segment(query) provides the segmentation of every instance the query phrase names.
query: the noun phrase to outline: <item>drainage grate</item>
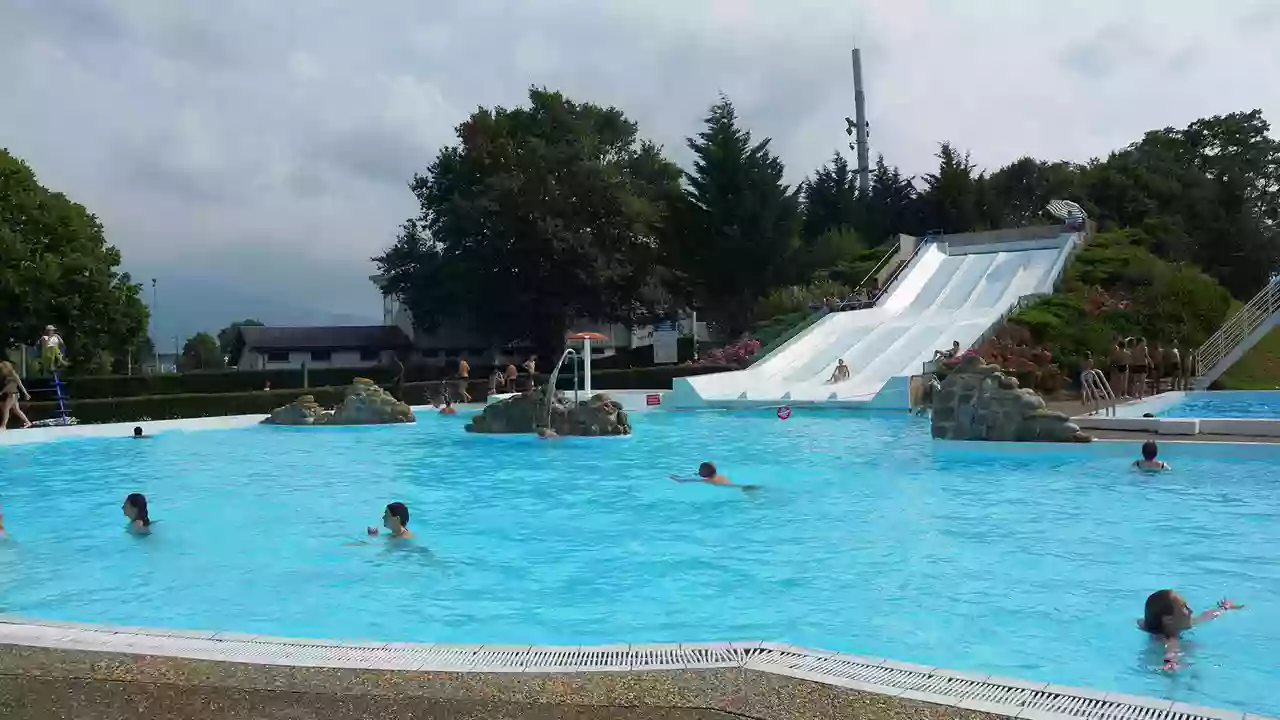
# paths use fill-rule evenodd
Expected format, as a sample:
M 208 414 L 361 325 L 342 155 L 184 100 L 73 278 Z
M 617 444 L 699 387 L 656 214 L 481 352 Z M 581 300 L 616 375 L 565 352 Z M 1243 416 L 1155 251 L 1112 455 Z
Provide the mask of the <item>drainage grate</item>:
M 113 628 L 72 623 L 37 623 L 0 616 L 0 643 L 71 649 L 132 653 L 261 664 L 395 670 L 503 672 L 647 671 L 700 668 L 744 668 L 871 692 L 1036 720 L 1064 719 L 1097 720 L 1246 720 L 1242 713 L 1203 708 L 1161 700 L 964 673 L 885 660 L 768 643 L 625 644 L 594 646 L 460 645 L 401 643 L 340 643 L 226 633 L 168 632 Z M 1266 720 L 1251 714 L 1248 720 Z

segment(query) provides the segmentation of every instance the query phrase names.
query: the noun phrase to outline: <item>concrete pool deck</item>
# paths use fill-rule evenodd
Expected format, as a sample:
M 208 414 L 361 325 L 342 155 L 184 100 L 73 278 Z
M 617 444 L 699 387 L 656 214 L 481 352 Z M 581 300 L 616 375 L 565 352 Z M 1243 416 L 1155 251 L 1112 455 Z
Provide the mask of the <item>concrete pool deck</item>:
M 289 718 L 568 718 L 614 720 L 666 718 L 758 718 L 762 720 L 803 720 L 825 718 L 986 720 L 990 718 L 1156 720 L 1266 720 L 1260 716 L 1188 705 L 1184 703 L 961 672 L 766 642 L 586 646 L 454 645 L 306 640 L 220 632 L 185 632 L 32 621 L 0 616 L 0 716 L 17 720 L 56 718 Z

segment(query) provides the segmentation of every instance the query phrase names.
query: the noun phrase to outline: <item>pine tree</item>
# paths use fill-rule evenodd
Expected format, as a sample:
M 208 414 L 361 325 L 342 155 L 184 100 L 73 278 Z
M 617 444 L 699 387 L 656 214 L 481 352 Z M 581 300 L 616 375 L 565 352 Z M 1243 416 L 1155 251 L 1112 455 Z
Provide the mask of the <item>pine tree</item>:
M 941 230 L 948 233 L 960 233 L 973 231 L 980 228 L 977 180 L 974 175 L 974 167 L 967 152 L 962 154 L 947 142 L 943 142 L 937 155 L 940 162 L 938 171 L 925 177 L 926 188 L 922 196 L 925 221 L 929 230 Z
M 733 332 L 748 328 L 752 306 L 768 289 L 789 279 L 788 260 L 796 244 L 799 217 L 797 193 L 783 183 L 784 165 L 769 149 L 769 138 L 754 144 L 750 132 L 739 127 L 733 104 L 725 97 L 713 106 L 705 120 L 706 129 L 687 142 L 696 157 L 693 173 L 688 173 L 687 208 L 677 266 L 692 280 L 692 289 L 700 305 Z

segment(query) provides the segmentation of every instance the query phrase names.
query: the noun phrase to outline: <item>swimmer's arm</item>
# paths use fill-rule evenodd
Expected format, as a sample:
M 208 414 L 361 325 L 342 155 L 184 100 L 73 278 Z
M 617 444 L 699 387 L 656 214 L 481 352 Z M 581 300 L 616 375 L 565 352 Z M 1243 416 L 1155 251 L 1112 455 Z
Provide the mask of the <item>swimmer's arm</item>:
M 1192 618 L 1191 622 L 1192 626 L 1200 625 L 1215 619 L 1228 611 L 1242 609 L 1246 607 L 1224 598 L 1218 602 L 1217 606 L 1213 609 L 1203 612 Z
M 669 477 L 673 481 L 681 483 L 695 483 L 704 482 L 704 479 L 700 477 L 692 478 L 683 477 L 672 473 Z
M 1178 659 L 1180 652 L 1180 640 L 1176 637 L 1162 639 L 1165 650 L 1163 657 L 1164 665 L 1162 669 L 1166 671 L 1178 670 Z

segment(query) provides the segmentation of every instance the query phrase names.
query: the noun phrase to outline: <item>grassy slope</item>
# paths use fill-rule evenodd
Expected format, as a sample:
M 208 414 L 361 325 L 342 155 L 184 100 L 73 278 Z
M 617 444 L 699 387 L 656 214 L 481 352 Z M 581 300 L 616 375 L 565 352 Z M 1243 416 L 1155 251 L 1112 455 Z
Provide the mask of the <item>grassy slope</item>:
M 1280 389 L 1280 329 L 1276 329 L 1266 335 L 1238 362 L 1223 375 L 1219 382 L 1224 389 L 1253 390 L 1271 390 Z

